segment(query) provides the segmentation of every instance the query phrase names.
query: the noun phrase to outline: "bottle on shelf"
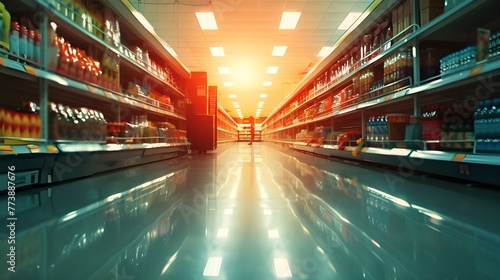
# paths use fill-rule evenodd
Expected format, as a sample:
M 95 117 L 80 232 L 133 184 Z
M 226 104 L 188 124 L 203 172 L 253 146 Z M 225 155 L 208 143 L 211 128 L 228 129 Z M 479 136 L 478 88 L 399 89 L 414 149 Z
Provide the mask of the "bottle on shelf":
M 10 52 L 13 56 L 12 59 L 17 60 L 17 56 L 19 56 L 19 44 L 20 30 L 20 26 L 18 22 L 16 21 L 12 21 L 10 25 L 11 28 L 9 40 L 10 42 Z
M 19 33 L 19 55 L 23 60 L 27 60 L 28 58 L 28 34 L 29 32 L 27 27 L 25 24 L 21 24 L 20 26 Z

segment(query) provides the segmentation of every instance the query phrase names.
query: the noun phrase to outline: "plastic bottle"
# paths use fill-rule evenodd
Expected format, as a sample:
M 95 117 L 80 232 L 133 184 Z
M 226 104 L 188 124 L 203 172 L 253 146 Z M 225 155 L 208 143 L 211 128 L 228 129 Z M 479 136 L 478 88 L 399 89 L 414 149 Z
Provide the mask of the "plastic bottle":
M 33 56 L 33 61 L 38 64 L 42 63 L 41 62 L 41 45 L 42 37 L 40 32 L 36 30 L 35 35 L 34 41 Z
M 16 21 L 12 21 L 11 24 L 10 43 L 10 53 L 15 56 L 20 56 L 19 55 L 19 37 L 20 27 L 18 22 Z M 12 59 L 17 60 L 17 58 L 15 57 Z
M 28 33 L 27 50 L 27 59 L 31 61 L 34 61 L 34 56 L 35 32 L 34 30 L 30 30 Z
M 29 59 L 28 58 L 28 30 L 26 26 L 21 24 L 20 26 L 19 37 L 19 53 L 21 57 L 25 60 Z

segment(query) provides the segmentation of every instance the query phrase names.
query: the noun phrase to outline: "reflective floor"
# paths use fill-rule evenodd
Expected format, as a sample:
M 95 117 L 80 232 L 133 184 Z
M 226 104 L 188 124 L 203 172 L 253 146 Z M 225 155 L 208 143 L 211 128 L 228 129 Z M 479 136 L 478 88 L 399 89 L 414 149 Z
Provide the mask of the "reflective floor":
M 196 279 L 260 280 L 276 279 L 500 279 L 500 191 L 466 186 L 426 177 L 349 164 L 316 157 L 265 143 L 231 143 L 219 147 L 216 152 L 189 156 L 97 176 L 45 189 L 19 192 L 16 196 L 15 272 L 7 271 L 9 258 L 8 228 L 2 226 L 0 243 L 2 269 L 0 279 L 79 279 L 132 280 L 167 279 L 185 280 Z M 6 222 L 6 206 L 0 212 L 2 220 Z M 1 197 L 1 205 L 7 205 L 5 197 Z

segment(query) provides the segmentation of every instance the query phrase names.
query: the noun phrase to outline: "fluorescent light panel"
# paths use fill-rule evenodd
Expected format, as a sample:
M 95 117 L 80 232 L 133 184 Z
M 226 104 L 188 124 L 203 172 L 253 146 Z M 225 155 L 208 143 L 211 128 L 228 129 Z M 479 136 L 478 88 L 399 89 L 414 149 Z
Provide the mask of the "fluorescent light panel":
M 224 82 L 224 86 L 229 87 L 233 86 L 233 83 L 231 82 Z
M 232 215 L 233 213 L 233 209 L 225 209 L 224 211 L 224 215 Z
M 267 74 L 277 74 L 278 70 L 279 70 L 279 66 L 269 66 L 267 70 Z
M 261 95 L 260 93 L 260 98 L 267 98 L 268 95 L 264 93 L 262 93 Z
M 213 12 L 196 12 L 195 14 L 202 30 L 217 30 L 218 28 Z
M 317 56 L 320 57 L 324 57 L 328 56 L 331 52 L 332 51 L 332 47 L 324 47 L 318 52 Z
M 350 28 L 354 23 L 361 15 L 363 13 L 355 12 L 350 12 L 344 20 L 340 25 L 338 29 L 341 30 L 346 30 Z
M 210 47 L 210 50 L 212 54 L 212 56 L 217 57 L 225 56 L 224 49 L 223 47 Z
M 222 257 L 209 257 L 205 268 L 203 274 L 205 276 L 219 276 L 221 264 L 222 262 Z
M 283 12 L 280 24 L 279 29 L 295 29 L 301 14 L 300 12 Z
M 270 81 L 265 81 L 263 84 L 263 86 L 271 86 L 272 84 L 272 82 Z
M 228 67 L 218 67 L 219 74 L 226 75 L 224 74 L 229 74 L 230 72 Z
M 235 98 L 238 96 L 235 94 L 229 94 L 229 98 Z
M 273 49 L 272 56 L 284 56 L 286 52 L 287 48 L 287 46 L 274 46 Z
M 264 215 L 272 215 L 272 210 L 268 209 L 266 209 L 263 211 Z

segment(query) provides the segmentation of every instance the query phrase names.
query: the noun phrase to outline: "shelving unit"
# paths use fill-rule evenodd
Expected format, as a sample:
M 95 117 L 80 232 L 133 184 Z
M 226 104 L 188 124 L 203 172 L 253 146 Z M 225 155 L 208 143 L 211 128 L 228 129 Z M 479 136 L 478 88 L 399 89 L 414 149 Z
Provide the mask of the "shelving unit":
M 83 177 L 123 167 L 171 158 L 189 152 L 190 145 L 186 138 L 186 81 L 190 76 L 190 72 L 180 61 L 173 50 L 156 34 L 151 26 L 133 7 L 127 0 L 119 1 L 104 0 L 91 2 L 51 0 L 2 1 L 14 20 L 19 22 L 22 34 L 25 26 L 29 34 L 39 34 L 41 40 L 28 41 L 32 46 L 39 45 L 40 52 L 38 61 L 11 52 L 15 47 L 0 49 L 0 80 L 9 82 L 2 86 L 2 104 L 0 108 L 0 158 L 3 163 L 16 166 L 18 180 L 17 187 L 56 182 Z M 0 172 L 0 177 L 8 176 L 5 170 Z
M 238 127 L 238 141 L 244 142 L 248 142 L 251 140 L 251 136 L 250 125 L 246 124 L 239 124 Z M 262 131 L 261 128 L 262 127 L 258 124 L 255 125 L 254 136 L 254 140 L 252 141 L 258 142 L 262 140 L 261 135 Z
M 403 162 L 419 162 L 408 167 L 414 171 L 421 171 L 475 182 L 498 185 L 492 175 L 500 169 L 500 140 L 491 128 L 486 135 L 479 132 L 478 126 L 496 127 L 496 115 L 492 113 L 498 105 L 500 94 L 496 81 L 500 75 L 500 60 L 497 35 L 500 30 L 500 22 L 496 16 L 499 10 L 494 0 L 463 1 L 453 7 L 444 7 L 444 1 L 404 1 L 384 1 L 374 7 L 370 17 L 349 33 L 338 43 L 334 52 L 309 73 L 299 85 L 269 116 L 263 124 L 262 138 L 297 149 L 328 156 L 373 162 L 400 167 Z M 402 31 L 376 45 L 363 57 L 359 50 L 364 46 L 366 35 L 376 38 L 376 30 L 389 18 L 392 29 Z M 489 30 L 491 39 L 486 51 L 490 53 L 486 60 L 475 62 L 475 51 L 466 57 L 467 47 L 478 45 L 478 29 Z M 441 13 L 427 21 L 425 12 L 430 10 L 421 9 L 425 3 L 441 3 Z M 396 25 L 393 20 L 407 11 L 412 11 L 405 18 Z M 447 70 L 447 59 L 450 55 L 454 60 L 450 66 L 455 67 L 464 61 L 462 66 Z M 349 133 L 359 138 L 341 137 Z
M 238 141 L 238 131 L 237 124 L 231 116 L 223 109 L 221 105 L 218 104 L 217 125 L 217 138 L 218 143 L 221 143 Z

